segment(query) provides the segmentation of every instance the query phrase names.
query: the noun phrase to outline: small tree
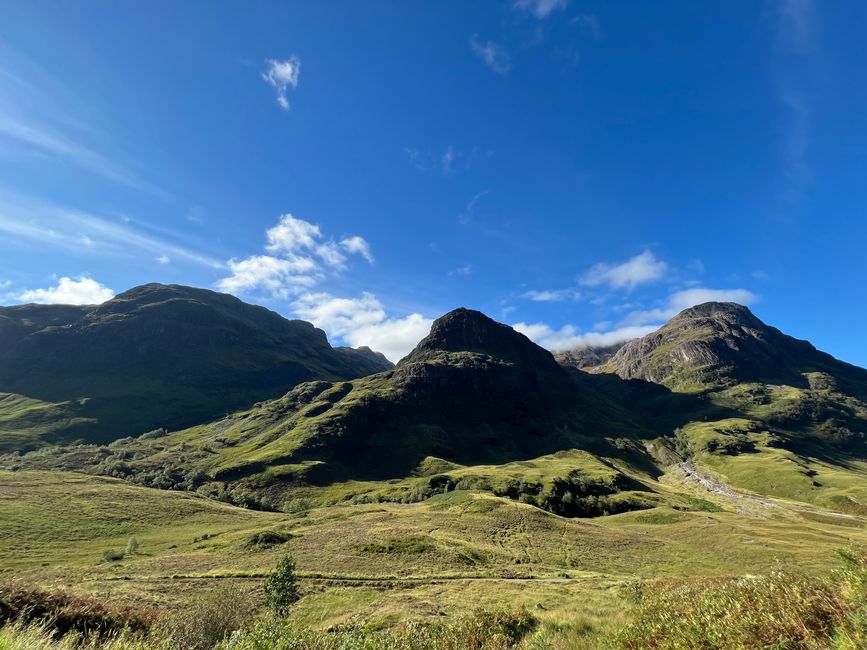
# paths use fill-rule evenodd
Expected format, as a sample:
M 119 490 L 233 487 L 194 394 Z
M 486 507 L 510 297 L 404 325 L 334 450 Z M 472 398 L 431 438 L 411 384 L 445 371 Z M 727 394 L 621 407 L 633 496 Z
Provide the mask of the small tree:
M 140 546 L 139 542 L 137 538 L 133 536 L 129 538 L 126 548 L 126 555 L 133 555 L 137 554 Z
M 299 600 L 300 596 L 298 591 L 297 578 L 295 574 L 295 564 L 291 557 L 287 555 L 281 558 L 273 571 L 269 574 L 264 583 L 265 599 L 265 605 L 273 614 L 279 617 L 285 616 L 290 606 Z

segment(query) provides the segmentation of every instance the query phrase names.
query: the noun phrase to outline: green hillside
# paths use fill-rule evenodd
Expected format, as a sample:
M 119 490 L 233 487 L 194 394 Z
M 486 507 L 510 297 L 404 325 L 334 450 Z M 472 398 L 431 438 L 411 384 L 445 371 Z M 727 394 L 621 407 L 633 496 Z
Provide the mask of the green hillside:
M 26 305 L 0 308 L 0 392 L 9 396 L 0 401 L 0 450 L 21 450 L 58 440 L 82 439 L 104 441 L 165 427 L 173 429 L 212 419 L 262 399 L 277 397 L 301 382 L 313 379 L 352 379 L 392 367 L 384 357 L 365 349 L 331 348 L 323 332 L 302 321 L 289 321 L 263 307 L 248 305 L 231 296 L 189 287 L 150 284 L 134 288 L 99 306 Z

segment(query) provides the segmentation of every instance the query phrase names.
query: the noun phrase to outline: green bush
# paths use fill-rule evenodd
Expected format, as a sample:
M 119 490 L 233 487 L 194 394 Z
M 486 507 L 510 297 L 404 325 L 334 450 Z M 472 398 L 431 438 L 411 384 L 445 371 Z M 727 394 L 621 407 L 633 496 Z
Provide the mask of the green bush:
M 274 531 L 263 531 L 252 535 L 244 542 L 244 548 L 248 550 L 262 550 L 267 549 L 284 544 L 290 540 L 292 536 L 291 534 Z
M 265 606 L 277 617 L 285 616 L 290 606 L 300 599 L 295 569 L 295 564 L 291 557 L 287 555 L 281 558 L 275 568 L 266 579 L 263 586 L 265 593 Z
M 250 595 L 232 586 L 225 586 L 196 596 L 189 605 L 160 619 L 153 629 L 151 636 L 157 642 L 165 643 L 174 650 L 211 650 L 251 618 L 255 612 L 255 604 Z
M 116 562 L 122 560 L 124 557 L 124 552 L 112 549 L 108 549 L 103 552 L 102 558 L 104 562 Z
M 394 629 L 383 631 L 372 630 L 359 622 L 352 622 L 326 632 L 304 628 L 290 621 L 279 622 L 260 620 L 235 634 L 221 646 L 219 650 L 505 650 L 519 646 L 524 638 L 537 627 L 538 621 L 525 610 L 513 612 L 494 612 L 479 610 L 461 617 L 449 623 L 431 623 L 407 622 Z

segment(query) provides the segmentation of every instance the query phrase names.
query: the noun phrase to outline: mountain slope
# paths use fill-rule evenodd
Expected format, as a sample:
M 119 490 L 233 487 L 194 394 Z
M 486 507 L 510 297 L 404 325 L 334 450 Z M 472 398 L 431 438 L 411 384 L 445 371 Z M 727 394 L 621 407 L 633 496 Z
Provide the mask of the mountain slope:
M 41 423 L 41 435 L 106 440 L 162 427 L 177 428 L 208 420 L 261 399 L 278 396 L 299 383 L 313 379 L 350 379 L 390 368 L 392 364 L 372 351 L 330 347 L 324 333 L 305 321 L 290 321 L 262 307 L 249 305 L 229 295 L 175 285 L 148 284 L 130 290 L 98 306 L 28 305 L 0 308 L 0 391 L 39 402 L 43 413 L 59 411 L 62 415 Z M 26 418 L 3 409 L 0 403 L 0 447 L 7 434 L 28 429 Z
M 837 360 L 804 341 L 786 335 L 756 318 L 748 308 L 734 303 L 709 302 L 684 310 L 655 332 L 625 344 L 604 366 L 625 379 L 640 379 L 678 388 L 683 388 L 756 381 L 805 387 L 809 385 L 808 373 L 824 373 L 832 377 L 837 384 L 856 397 L 867 398 L 867 371 Z
M 639 437 L 654 438 L 653 417 L 642 420 L 632 414 L 625 403 L 635 394 L 627 385 L 611 391 L 616 378 L 592 375 L 560 366 L 549 353 L 518 332 L 475 311 L 458 309 L 435 321 L 429 335 L 392 370 L 347 382 L 304 382 L 279 399 L 264 402 L 211 423 L 171 433 L 148 434 L 139 439 L 121 440 L 107 447 L 75 447 L 30 459 L 12 459 L 15 466 L 82 470 L 121 477 L 155 487 L 204 490 L 216 496 L 230 494 L 236 503 L 279 503 L 300 489 L 324 489 L 314 498 L 329 499 L 339 485 L 390 485 L 386 500 L 416 499 L 415 495 L 445 490 L 460 482 L 538 504 L 559 513 L 578 515 L 647 507 L 649 490 L 641 482 L 658 471 Z M 524 469 L 529 472 L 527 482 L 513 477 Z M 531 471 L 530 459 L 537 459 L 539 470 Z

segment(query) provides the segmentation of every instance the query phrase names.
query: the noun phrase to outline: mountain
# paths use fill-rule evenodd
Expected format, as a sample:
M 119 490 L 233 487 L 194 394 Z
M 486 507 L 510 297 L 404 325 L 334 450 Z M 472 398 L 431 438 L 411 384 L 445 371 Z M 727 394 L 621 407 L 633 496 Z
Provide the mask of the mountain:
M 840 361 L 817 349 L 809 342 L 793 338 L 762 322 L 747 307 L 733 303 L 708 302 L 682 311 L 657 331 L 624 344 L 603 366 L 625 379 L 640 379 L 679 388 L 700 387 L 741 382 L 765 382 L 807 387 L 810 373 L 823 373 L 856 396 L 867 397 L 867 371 Z
M 29 443 L 23 432 L 31 432 L 30 445 L 42 440 L 79 438 L 107 440 L 163 427 L 175 429 L 208 420 L 261 400 L 281 395 L 297 384 L 312 379 L 345 380 L 392 368 L 390 361 L 368 349 L 331 348 L 324 333 L 305 321 L 289 320 L 262 307 L 247 304 L 232 296 L 178 285 L 147 284 L 130 290 L 98 306 L 28 305 L 0 308 L 0 449 Z
M 414 476 L 438 476 L 445 468 L 503 466 L 520 476 L 528 459 L 546 457 L 541 464 L 572 475 L 566 483 L 557 483 L 551 468 L 528 484 L 512 478 L 501 488 L 516 498 L 525 491 L 540 498 L 555 487 L 585 491 L 561 507 L 573 510 L 631 509 L 631 496 L 613 506 L 615 496 L 638 485 L 603 458 L 632 459 L 638 466 L 653 462 L 635 436 L 654 437 L 653 429 L 631 413 L 624 400 L 630 389 L 610 390 L 617 378 L 597 376 L 560 366 L 551 354 L 516 331 L 476 311 L 459 308 L 434 321 L 429 335 L 393 369 L 351 381 L 312 381 L 298 385 L 281 398 L 264 402 L 209 423 L 176 432 L 159 432 L 97 448 L 87 447 L 39 455 L 39 467 L 60 467 L 109 474 L 153 486 L 205 490 L 212 494 L 234 494 L 234 501 L 251 498 L 276 502 L 304 486 L 324 486 L 362 481 L 404 481 Z M 463 480 L 487 486 L 490 472 L 498 476 L 500 470 L 488 469 L 483 477 L 466 469 Z M 593 468 L 586 476 L 578 474 L 582 464 Z M 582 462 L 569 466 L 577 448 Z M 596 499 L 589 506 L 579 499 L 592 496 Z
M 609 361 L 624 344 L 618 343 L 612 345 L 596 347 L 589 347 L 577 348 L 565 351 L 558 351 L 554 353 L 555 360 L 563 366 L 572 368 L 581 369 L 602 365 Z
M 767 431 L 778 447 L 810 454 L 839 453 L 840 448 L 859 455 L 867 437 L 867 370 L 846 363 L 818 350 L 809 342 L 793 338 L 762 322 L 747 307 L 732 303 L 709 302 L 682 311 L 657 331 L 627 343 L 607 362 L 593 370 L 597 372 L 611 372 L 626 380 L 640 380 L 663 385 L 679 393 L 694 394 L 737 417 L 748 420 L 747 429 Z M 836 451 L 825 449 L 830 444 Z
M 579 369 L 561 362 L 523 335 L 475 310 L 455 309 L 434 322 L 428 336 L 392 369 L 350 380 L 316 379 L 300 383 L 283 395 L 181 430 L 158 430 L 105 445 L 57 447 L 0 461 L 0 466 L 21 469 L 64 469 L 114 476 L 152 487 L 193 490 L 252 507 L 288 508 L 299 499 L 323 505 L 349 500 L 415 501 L 455 488 L 486 491 L 569 516 L 595 516 L 668 504 L 686 510 L 692 502 L 657 479 L 674 471 L 692 481 L 706 467 L 742 489 L 829 506 L 862 501 L 849 465 L 867 457 L 867 402 L 863 399 L 866 371 L 842 362 L 761 322 L 747 308 L 729 303 L 709 303 L 685 310 L 656 332 L 622 346 L 604 365 Z M 367 362 L 382 361 L 373 352 L 361 351 Z

